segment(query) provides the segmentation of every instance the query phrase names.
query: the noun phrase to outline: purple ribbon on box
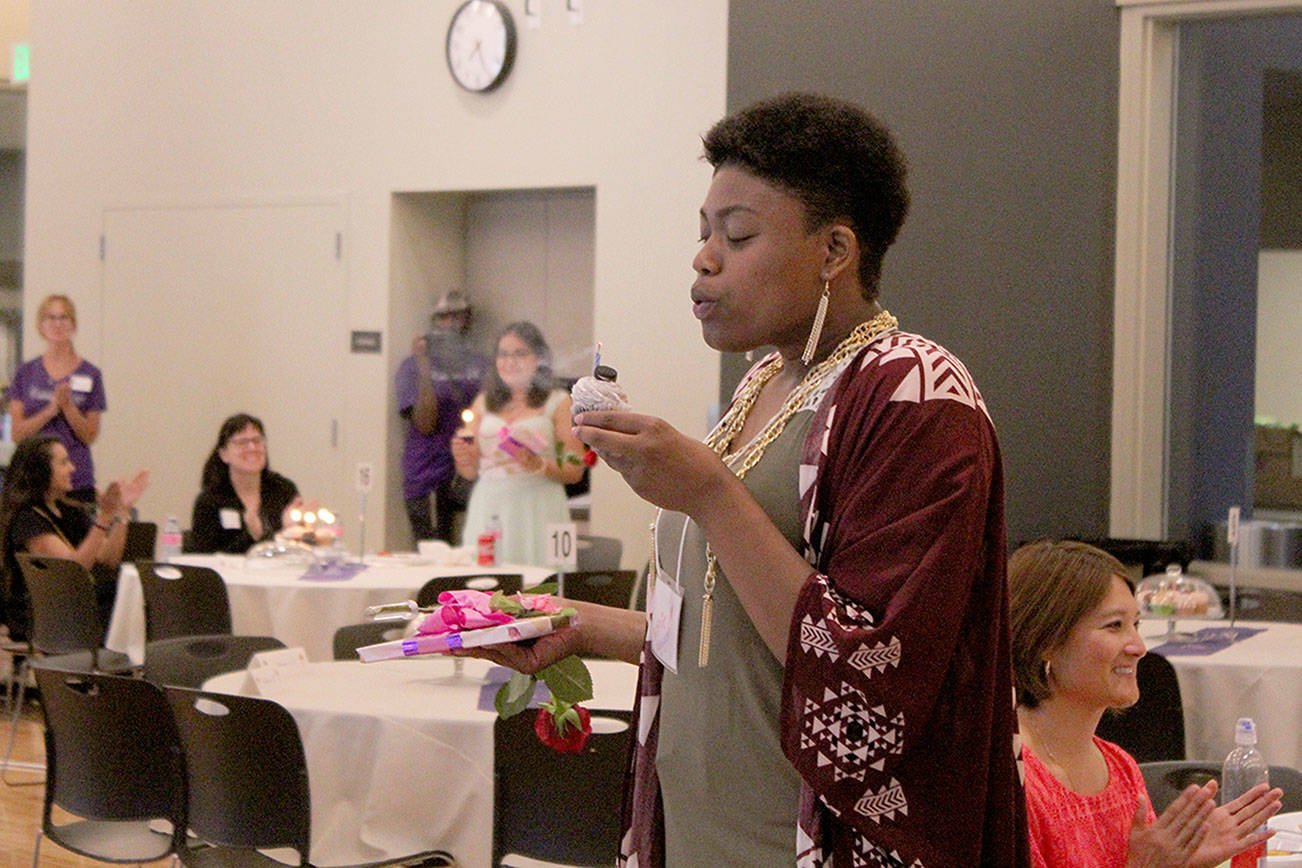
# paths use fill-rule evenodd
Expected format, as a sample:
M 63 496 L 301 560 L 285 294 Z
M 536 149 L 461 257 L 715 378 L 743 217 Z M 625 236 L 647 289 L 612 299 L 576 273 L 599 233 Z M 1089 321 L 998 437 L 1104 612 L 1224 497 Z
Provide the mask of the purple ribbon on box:
M 486 673 L 484 683 L 479 694 L 478 709 L 486 711 L 496 711 L 495 698 L 498 691 L 512 675 L 512 670 L 499 666 L 494 666 Z M 543 681 L 539 680 L 535 684 L 533 696 L 528 706 L 530 708 L 536 708 L 551 698 L 550 692 Z
M 317 563 L 310 566 L 299 578 L 305 581 L 348 581 L 367 568 L 366 564 L 351 562 L 335 562 L 333 563 Z
M 1168 641 L 1156 647 L 1149 649 L 1150 653 L 1156 653 L 1166 656 L 1205 656 L 1227 648 L 1232 644 L 1262 632 L 1267 628 L 1233 627 L 1208 627 L 1200 629 L 1191 635 L 1191 640 L 1175 642 Z

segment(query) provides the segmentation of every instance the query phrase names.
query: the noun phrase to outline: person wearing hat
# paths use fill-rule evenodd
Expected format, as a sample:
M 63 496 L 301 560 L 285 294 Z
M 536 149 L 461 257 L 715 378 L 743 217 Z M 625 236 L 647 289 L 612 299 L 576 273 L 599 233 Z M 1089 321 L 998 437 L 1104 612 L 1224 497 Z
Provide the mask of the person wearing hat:
M 414 540 L 440 539 L 454 545 L 454 514 L 465 507 L 465 497 L 456 491 L 456 478 L 449 441 L 461 423 L 460 414 L 472 402 L 489 361 L 473 349 L 466 338 L 472 309 L 464 293 L 453 289 L 442 296 L 431 317 L 431 331 L 414 339 L 411 356 L 403 361 L 396 375 L 396 389 L 399 414 L 408 422 L 402 464 L 404 501 Z

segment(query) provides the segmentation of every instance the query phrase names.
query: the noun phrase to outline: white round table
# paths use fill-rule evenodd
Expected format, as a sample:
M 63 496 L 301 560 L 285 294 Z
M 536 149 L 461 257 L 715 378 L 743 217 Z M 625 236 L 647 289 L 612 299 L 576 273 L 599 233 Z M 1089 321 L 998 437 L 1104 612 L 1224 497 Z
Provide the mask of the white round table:
M 333 633 L 338 627 L 363 621 L 366 607 L 412 599 L 423 584 L 433 577 L 520 573 L 526 588 L 538 584 L 553 574 L 549 568 L 507 565 L 492 567 L 438 564 L 434 560 L 412 555 L 368 556 L 365 569 L 344 580 L 304 579 L 304 568 L 253 564 L 241 555 L 186 555 L 177 559 L 178 563 L 212 567 L 223 577 L 230 601 L 233 630 L 236 634 L 273 636 L 291 647 L 303 647 L 311 661 L 331 660 Z M 144 607 L 139 577 L 133 564 L 124 564 L 119 574 L 117 594 L 106 640 L 106 647 L 127 654 L 135 663 L 143 662 L 145 637 Z
M 493 827 L 493 727 L 496 716 L 491 703 L 497 684 L 484 685 L 490 663 L 466 658 L 463 674 L 456 676 L 451 658 L 432 655 L 380 663 L 340 662 L 313 663 L 275 682 L 268 696 L 288 709 L 298 724 L 307 759 L 312 808 L 311 859 L 318 865 L 366 863 L 432 849 L 446 849 L 464 866 L 487 866 L 491 862 Z M 594 698 L 583 705 L 596 709 L 632 709 L 638 668 L 618 661 L 586 661 L 593 678 Z M 242 671 L 214 677 L 203 686 L 212 692 L 253 693 L 252 679 Z
M 1237 626 L 1264 630 L 1207 655 L 1164 654 L 1176 670 L 1184 712 L 1187 758 L 1220 761 L 1233 749 L 1235 722 L 1240 717 L 1253 717 L 1259 728 L 1259 748 L 1268 763 L 1302 768 L 1302 624 L 1240 621 Z M 1168 624 L 1163 620 L 1143 620 L 1140 631 L 1150 649 L 1158 647 Z M 1179 620 L 1177 630 L 1193 632 L 1205 627 L 1226 628 L 1229 621 Z

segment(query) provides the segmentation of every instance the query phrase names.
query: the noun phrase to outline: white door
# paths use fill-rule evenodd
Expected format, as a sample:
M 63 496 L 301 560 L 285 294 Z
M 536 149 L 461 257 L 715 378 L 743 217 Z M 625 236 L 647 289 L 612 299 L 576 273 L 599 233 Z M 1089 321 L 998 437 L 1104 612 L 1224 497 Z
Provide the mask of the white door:
M 254 206 L 106 209 L 104 217 L 103 323 L 102 358 L 92 360 L 104 370 L 108 407 L 95 451 L 99 484 L 143 466 L 152 469 L 152 483 L 139 508 L 142 519 L 162 522 L 170 513 L 187 528 L 202 469 L 224 417 L 243 410 L 261 418 L 267 430 L 270 467 L 294 480 L 303 494 L 335 508 L 351 501 L 350 475 L 342 466 L 342 378 L 347 340 L 345 328 L 346 272 L 338 240 L 344 213 L 338 204 L 274 204 Z

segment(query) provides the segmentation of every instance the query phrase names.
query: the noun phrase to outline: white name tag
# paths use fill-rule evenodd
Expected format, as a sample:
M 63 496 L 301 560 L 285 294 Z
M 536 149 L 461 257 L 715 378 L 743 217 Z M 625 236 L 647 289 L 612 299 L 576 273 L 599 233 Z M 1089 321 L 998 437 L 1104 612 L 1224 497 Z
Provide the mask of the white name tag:
M 71 389 L 76 392 L 90 392 L 93 386 L 93 381 L 90 376 L 81 374 L 72 374 L 69 379 L 69 384 Z
M 664 666 L 676 674 L 677 670 L 678 642 L 681 610 L 683 601 L 682 590 L 663 573 L 658 567 L 656 580 L 651 590 L 651 598 L 649 606 L 649 633 L 652 651 Z
M 219 516 L 222 529 L 227 530 L 238 530 L 241 526 L 241 517 L 238 510 L 230 508 L 221 508 L 219 511 Z

